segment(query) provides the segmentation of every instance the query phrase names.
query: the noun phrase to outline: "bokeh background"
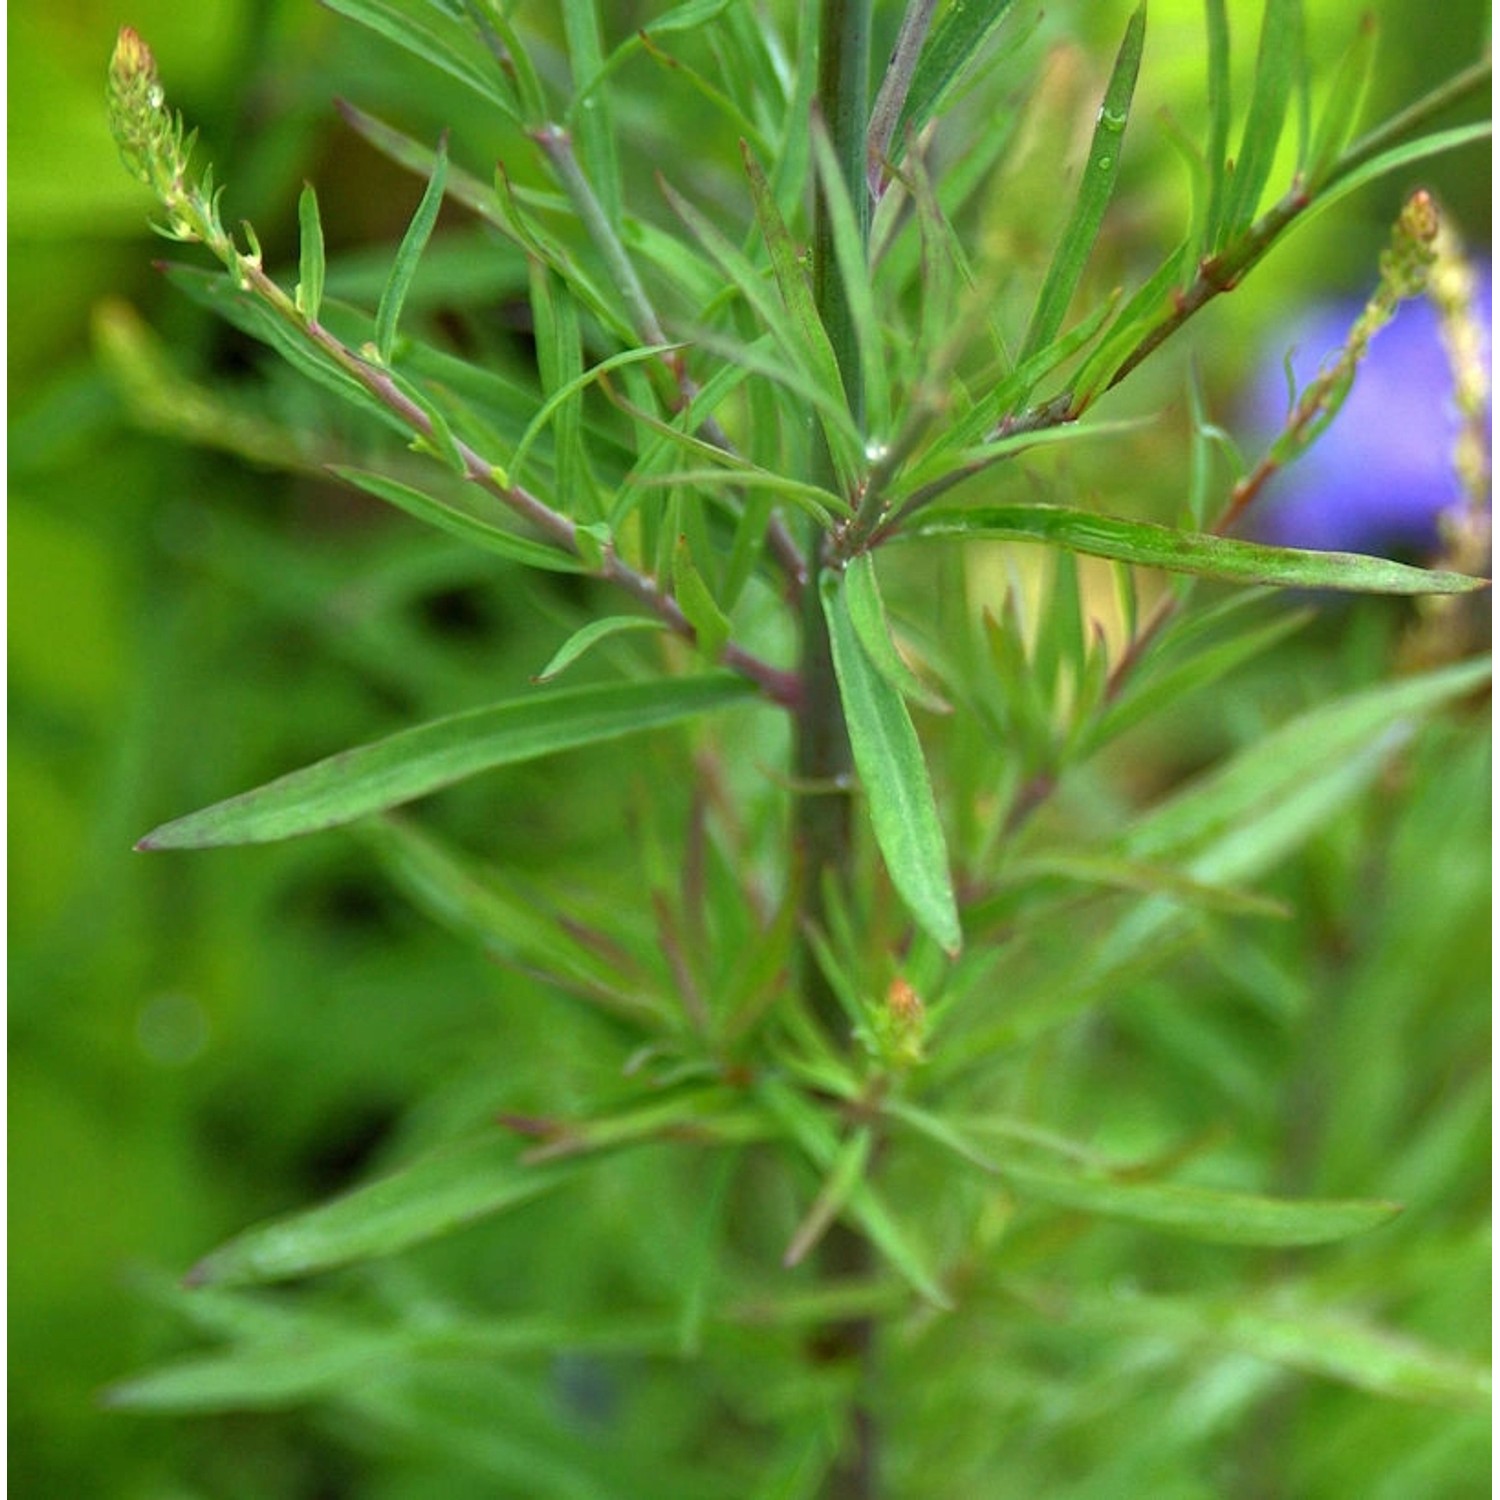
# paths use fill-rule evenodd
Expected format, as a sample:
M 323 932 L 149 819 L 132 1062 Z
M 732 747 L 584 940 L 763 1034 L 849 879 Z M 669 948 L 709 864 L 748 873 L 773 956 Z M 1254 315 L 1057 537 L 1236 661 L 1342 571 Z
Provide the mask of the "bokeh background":
M 159 1289 L 230 1232 L 350 1182 L 435 1079 L 539 1062 L 567 1044 L 542 1023 L 495 1025 L 495 971 L 406 908 L 340 836 L 259 849 L 145 857 L 130 848 L 155 823 L 394 725 L 492 699 L 547 657 L 557 632 L 494 590 L 488 565 L 318 481 L 180 442 L 144 427 L 117 349 L 160 349 L 197 381 L 248 382 L 260 355 L 167 288 L 151 261 L 174 249 L 148 233 L 145 193 L 121 171 L 104 122 L 103 79 L 117 24 L 132 23 L 156 50 L 169 91 L 230 188 L 227 217 L 255 223 L 274 266 L 294 261 L 297 191 L 315 180 L 331 250 L 378 274 L 414 203 L 414 188 L 341 124 L 331 100 L 343 95 L 429 136 L 449 120 L 424 116 L 412 63 L 308 0 L 73 0 L 9 6 L 10 1273 L 11 1481 L 16 1495 L 144 1497 L 389 1494 L 303 1419 L 144 1420 L 103 1410 L 101 1389 L 191 1341 Z M 1444 1104 L 1431 1175 L 1405 1188 L 1458 1203 L 1450 1301 L 1428 1310 L 1435 1336 L 1468 1339 L 1482 1312 L 1485 1074 L 1482 1009 L 1487 964 L 1488 764 L 1472 738 L 1432 743 L 1406 775 L 1414 797 L 1398 812 L 1365 805 L 1312 849 L 1284 894 L 1319 911 L 1317 951 L 1282 955 L 1370 993 L 1370 1035 L 1355 1035 L 1368 1137 L 1334 1143 L 1352 1157 Z M 1232 427 L 1247 381 L 1280 359 L 1302 308 L 1366 291 L 1405 181 L 1373 186 L 1298 234 L 1192 332 L 1215 414 Z M 1123 191 L 1144 218 L 1130 233 L 1168 246 L 1185 198 L 1182 171 L 1150 121 L 1162 107 L 1194 129 L 1202 117 L 1201 15 L 1193 0 L 1156 0 Z M 1368 118 L 1380 117 L 1479 55 L 1487 38 L 1487 6 L 1378 3 L 1382 56 Z M 1305 633 L 1225 711 L 1273 718 L 1286 681 L 1342 683 L 1381 669 L 1409 617 L 1409 605 L 1349 606 Z M 513 778 L 472 805 L 503 822 L 522 861 L 583 837 L 589 818 L 618 819 L 605 799 L 556 813 L 540 785 Z M 1489 258 L 1488 153 L 1473 149 L 1420 170 L 1483 259 Z M 1382 986 L 1399 990 L 1416 951 L 1436 1029 L 1421 1042 L 1379 1035 Z M 1180 721 L 1141 742 L 1140 785 L 1163 785 L 1212 748 Z M 1108 57 L 1128 7 L 1082 4 L 1056 17 Z M 1331 64 L 1353 21 L 1341 0 L 1309 0 L 1312 56 Z M 1362 871 L 1392 860 L 1385 906 L 1413 928 L 1362 919 Z M 1254 1094 L 1254 1072 L 1223 1056 L 1204 1087 Z M 458 219 L 443 234 L 482 292 L 486 267 Z M 1435 1416 L 1423 1439 L 1478 1455 L 1475 1433 Z M 1258 5 L 1231 5 L 1242 69 L 1249 66 Z M 613 6 L 616 34 L 650 17 L 649 5 Z M 1181 400 L 1180 376 L 1137 397 L 1142 406 Z M 1180 483 L 1180 453 L 1157 478 Z M 1165 1007 L 1137 1023 L 1167 1027 Z

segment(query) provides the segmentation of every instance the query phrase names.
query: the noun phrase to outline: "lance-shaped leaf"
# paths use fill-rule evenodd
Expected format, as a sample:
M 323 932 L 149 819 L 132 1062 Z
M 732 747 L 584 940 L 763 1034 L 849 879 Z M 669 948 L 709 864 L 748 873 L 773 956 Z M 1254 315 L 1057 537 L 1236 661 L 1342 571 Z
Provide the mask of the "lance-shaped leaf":
M 401 309 L 442 204 L 447 166 L 446 134 L 439 144 L 431 177 L 399 247 L 376 314 L 376 343 L 381 361 L 389 365 L 392 357 Z
M 598 9 L 593 0 L 563 0 L 562 15 L 575 91 L 590 83 L 587 95 L 570 111 L 569 124 L 578 142 L 578 151 L 592 186 L 611 224 L 620 221 L 622 194 L 616 132 L 609 92 L 600 78 L 605 64 Z
M 825 572 L 819 582 L 822 604 L 829 631 L 836 676 L 855 763 L 866 796 L 875 838 L 896 890 L 918 924 L 949 954 L 958 954 L 962 940 L 945 843 L 929 776 L 916 733 L 899 691 L 876 669 L 862 645 L 850 615 L 843 577 Z
M 1054 1205 L 1142 1223 L 1172 1233 L 1213 1243 L 1267 1246 L 1318 1245 L 1366 1231 L 1392 1220 L 1400 1211 L 1400 1205 L 1372 1200 L 1292 1200 L 1168 1183 L 1130 1181 L 1006 1161 L 998 1169 L 1022 1191 Z
M 607 937 L 559 911 L 543 891 L 480 864 L 424 830 L 396 816 L 365 819 L 356 830 L 392 878 L 417 907 L 465 939 L 476 940 L 497 959 L 541 973 L 547 981 L 627 1020 L 661 1026 L 663 1006 L 650 994 L 634 960 Z
M 800 1264 L 822 1238 L 867 1172 L 874 1137 L 868 1126 L 855 1130 L 839 1150 L 823 1186 L 796 1230 L 783 1255 L 783 1266 L 790 1267 Z
M 1490 1398 L 1489 1371 L 1479 1362 L 1368 1322 L 1365 1318 L 1291 1290 L 1225 1298 L 1171 1298 L 1119 1292 L 1070 1300 L 1067 1313 L 1078 1320 L 1104 1327 L 1144 1330 L 1200 1347 L 1207 1342 L 1395 1399 L 1472 1409 L 1488 1409 Z
M 1485 120 L 1438 131 L 1398 145 L 1366 159 L 1350 160 L 1361 157 L 1357 143 L 1332 170 L 1326 187 L 1315 197 L 1303 216 L 1304 221 L 1324 211 L 1358 189 L 1379 178 L 1408 168 L 1418 162 L 1488 140 L 1492 134 L 1492 122 Z
M 900 655 L 893 639 L 878 586 L 872 554 L 865 552 L 852 560 L 845 572 L 845 598 L 855 632 L 875 669 L 906 698 L 935 713 L 950 713 L 952 706 L 925 686 Z
M 868 254 L 848 185 L 844 181 L 835 149 L 822 120 L 815 117 L 812 134 L 815 163 L 844 295 L 857 346 L 866 411 L 866 430 L 881 437 L 891 432 L 891 394 Z
M 465 504 L 454 498 L 438 498 L 382 474 L 334 464 L 328 470 L 347 482 L 422 521 L 487 550 L 526 565 L 551 571 L 582 572 L 586 566 L 578 557 L 518 533 L 480 513 L 487 497 L 478 493 Z M 497 502 L 493 502 L 495 511 L 506 516 Z
M 1220 243 L 1219 229 L 1230 180 L 1230 165 L 1227 159 L 1232 111 L 1230 84 L 1230 33 L 1225 0 L 1205 0 L 1207 32 L 1206 41 L 1207 73 L 1206 93 L 1209 117 L 1208 137 L 1205 152 L 1210 181 L 1210 189 L 1203 240 L 1194 249 L 1193 262 L 1195 266 L 1203 251 Z
M 1234 238 L 1250 225 L 1271 171 L 1297 76 L 1302 66 L 1303 32 L 1301 0 L 1267 0 L 1262 24 L 1252 97 L 1241 141 L 1240 151 L 1230 178 L 1222 228 L 1222 243 Z
M 1010 7 L 1010 0 L 991 0 L 984 4 L 950 4 L 923 47 L 892 136 L 899 154 L 906 139 L 920 131 L 941 105 L 1005 17 Z
M 1367 14 L 1362 18 L 1354 41 L 1338 64 L 1328 96 L 1310 147 L 1306 175 L 1312 183 L 1319 184 L 1351 140 L 1364 104 L 1374 66 L 1376 33 L 1375 17 Z
M 769 252 L 778 289 L 795 331 L 803 365 L 825 392 L 842 396 L 847 384 L 813 295 L 797 246 L 777 205 L 772 187 L 752 152 L 746 147 L 742 153 L 758 224 Z M 839 451 L 836 431 L 827 433 L 836 456 Z
M 783 1080 L 767 1076 L 756 1089 L 768 1117 L 777 1121 L 797 1147 L 829 1180 L 842 1200 L 835 1212 L 855 1224 L 914 1290 L 937 1307 L 951 1308 L 951 1300 L 927 1264 L 927 1257 L 886 1205 L 872 1183 L 851 1169 L 861 1148 L 843 1144 L 825 1112 Z
M 299 257 L 299 278 L 295 298 L 298 309 L 309 322 L 316 322 L 320 311 L 325 278 L 326 262 L 325 248 L 316 193 L 311 184 L 306 184 L 299 199 L 300 252 Z
M 538 684 L 547 683 L 555 678 L 599 641 L 613 635 L 643 630 L 661 630 L 665 623 L 651 616 L 609 616 L 593 620 L 573 633 L 554 654 L 532 680 Z
M 1045 543 L 1084 554 L 1243 584 L 1390 594 L 1443 594 L 1467 592 L 1488 586 L 1487 580 L 1446 571 L 1424 569 L 1365 555 L 1274 547 L 1057 506 L 1019 504 L 970 507 L 933 507 L 899 537 L 952 537 Z
M 382 404 L 323 348 L 309 340 L 301 330 L 287 322 L 253 294 L 237 287 L 232 276 L 169 263 L 163 271 L 169 281 L 194 301 L 221 316 L 234 327 L 273 348 L 298 372 L 349 402 L 405 439 L 411 433 L 404 419 Z
M 753 686 L 731 674 L 713 674 L 544 692 L 436 720 L 330 757 L 260 787 L 161 826 L 139 842 L 140 849 L 185 848 L 268 842 L 336 827 L 410 801 L 478 773 L 675 722 L 754 696 Z
M 1388 682 L 1317 706 L 1254 741 L 1226 763 L 1191 783 L 1140 817 L 1124 837 L 1123 848 L 1129 858 L 1151 861 L 1180 860 L 1199 853 L 1235 830 L 1269 822 L 1276 807 L 1331 767 L 1345 763 L 1363 747 L 1379 746 L 1395 726 L 1419 719 L 1462 695 L 1482 688 L 1492 669 L 1487 657 Z
M 1073 212 L 1048 272 L 1030 324 L 1020 358 L 1022 363 L 1051 343 L 1060 328 L 1096 238 L 1117 179 L 1124 134 L 1144 45 L 1146 8 L 1143 2 L 1131 16 L 1099 113 Z
M 672 569 L 675 595 L 684 614 L 695 629 L 697 650 L 710 662 L 718 661 L 731 635 L 731 622 L 719 605 L 696 563 L 687 536 L 679 536 L 673 552 Z
M 329 8 L 362 24 L 407 51 L 423 59 L 461 81 L 512 121 L 518 121 L 513 101 L 496 70 L 468 30 L 457 20 L 443 13 L 443 6 L 424 5 L 419 16 L 412 5 L 395 0 L 326 0 Z
M 189 1284 L 231 1286 L 303 1276 L 361 1260 L 388 1255 L 531 1200 L 563 1184 L 579 1169 L 575 1163 L 520 1164 L 521 1149 L 513 1139 L 494 1133 L 440 1151 L 312 1209 L 250 1228 L 202 1259 L 188 1275 Z

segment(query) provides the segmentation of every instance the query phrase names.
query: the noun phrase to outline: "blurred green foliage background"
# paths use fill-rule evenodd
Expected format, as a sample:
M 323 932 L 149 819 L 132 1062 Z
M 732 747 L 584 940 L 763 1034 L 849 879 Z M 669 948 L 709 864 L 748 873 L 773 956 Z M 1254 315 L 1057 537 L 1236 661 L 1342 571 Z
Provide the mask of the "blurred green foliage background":
M 391 51 L 306 0 L 134 0 L 130 8 L 78 1 L 10 7 L 10 1475 L 15 1494 L 126 1497 L 435 1494 L 361 1472 L 342 1444 L 293 1417 L 146 1422 L 100 1410 L 99 1389 L 188 1342 L 152 1289 L 246 1222 L 326 1196 L 361 1171 L 439 1080 L 466 1079 L 479 1109 L 493 1077 L 552 1101 L 592 1053 L 586 1028 L 411 913 L 339 835 L 273 848 L 145 857 L 131 843 L 156 822 L 403 723 L 502 696 L 545 660 L 558 634 L 546 615 L 492 588 L 492 565 L 307 475 L 291 476 L 142 430 L 90 330 L 134 307 L 201 382 L 246 382 L 259 356 L 160 282 L 144 192 L 121 171 L 104 122 L 104 69 L 121 19 L 151 41 L 171 93 L 229 186 L 228 219 L 254 222 L 274 267 L 295 259 L 296 193 L 315 179 L 332 253 L 388 255 L 416 191 L 344 128 L 330 102 L 340 94 L 430 136 L 449 119 L 423 114 L 434 91 Z M 1161 986 L 1118 1017 L 1116 1089 L 1150 1081 L 1139 1119 L 1211 1120 L 1227 1106 L 1279 1139 L 1288 1098 L 1308 1100 L 1314 1162 L 1291 1150 L 1284 1188 L 1383 1193 L 1442 1208 L 1410 1251 L 1432 1262 L 1424 1305 L 1397 1310 L 1439 1343 L 1475 1350 L 1486 1287 L 1488 760 L 1473 734 L 1437 729 L 1402 769 L 1402 797 L 1371 796 L 1281 876 L 1277 893 L 1314 916 L 1243 964 L 1234 952 L 1202 959 L 1199 982 L 1243 984 L 1271 1008 L 1310 987 L 1334 997 L 1292 1056 L 1268 1056 L 1254 1034 L 1236 1048 Z M 1383 671 L 1409 606 L 1376 600 L 1310 630 L 1204 713 L 1154 726 L 1121 776 L 1145 794 L 1327 689 Z M 1192 330 L 1213 401 L 1224 407 L 1301 300 L 1367 287 L 1404 183 L 1388 182 L 1318 220 Z M 1145 219 L 1117 232 L 1165 248 L 1183 211 L 1183 176 L 1152 116 L 1163 106 L 1194 130 L 1203 117 L 1201 15 L 1193 0 L 1156 0 L 1122 195 Z M 1459 1495 L 1422 1479 L 1483 1472 L 1484 1422 L 1333 1393 L 1342 1494 Z M 455 792 L 448 817 L 503 826 L 513 859 L 606 863 L 629 835 L 610 775 L 564 808 L 542 771 Z M 1388 112 L 1480 53 L 1485 6 L 1378 5 L 1384 43 L 1370 119 Z M 1423 171 L 1473 242 L 1488 235 L 1490 172 L 1474 150 Z M 1102 68 L 1128 7 L 1078 4 L 1048 16 L 1042 35 L 1082 34 Z M 1354 18 L 1337 0 L 1308 4 L 1313 57 L 1336 58 Z M 1304 1470 L 1280 1489 L 1226 1488 L 1219 1494 L 1320 1494 L 1315 1444 L 1301 1434 Z M 1132 408 L 1180 400 L 1172 373 L 1131 383 Z M 1242 66 L 1249 70 L 1258 5 L 1231 6 Z M 1343 1476 L 1400 1461 L 1398 1487 L 1351 1489 Z M 650 5 L 620 4 L 616 33 L 649 19 Z M 1180 453 L 1137 484 L 1176 484 Z

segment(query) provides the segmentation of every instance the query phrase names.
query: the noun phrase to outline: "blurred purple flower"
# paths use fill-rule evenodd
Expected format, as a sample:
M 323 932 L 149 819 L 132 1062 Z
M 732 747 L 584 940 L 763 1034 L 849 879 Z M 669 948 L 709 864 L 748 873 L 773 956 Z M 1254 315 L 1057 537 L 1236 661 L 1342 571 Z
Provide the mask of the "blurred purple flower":
M 1452 460 L 1459 421 L 1453 398 L 1453 378 L 1442 340 L 1438 313 L 1426 298 L 1403 303 L 1391 323 L 1374 337 L 1343 408 L 1309 450 L 1273 477 L 1248 517 L 1247 532 L 1263 541 L 1306 549 L 1423 555 L 1438 549 L 1438 515 L 1463 500 Z M 1299 392 L 1344 342 L 1363 305 L 1355 300 L 1319 306 L 1276 337 L 1266 364 L 1249 384 L 1243 420 L 1254 457 L 1276 437 L 1288 413 L 1288 392 L 1283 357 L 1288 347 Z M 1490 279 L 1486 270 L 1476 287 L 1475 310 L 1483 330 L 1488 363 L 1491 326 Z

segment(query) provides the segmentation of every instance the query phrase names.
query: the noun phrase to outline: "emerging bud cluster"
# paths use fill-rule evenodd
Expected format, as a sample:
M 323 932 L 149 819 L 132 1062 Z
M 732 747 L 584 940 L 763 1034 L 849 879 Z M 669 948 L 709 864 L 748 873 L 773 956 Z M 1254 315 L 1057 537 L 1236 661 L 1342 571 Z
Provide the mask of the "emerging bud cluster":
M 154 55 L 135 29 L 126 26 L 120 31 L 109 69 L 107 96 L 110 125 L 124 164 L 133 176 L 153 190 L 168 215 L 166 226 L 158 226 L 167 237 L 186 242 L 205 242 L 221 253 L 229 240 L 219 223 L 213 195 L 207 182 L 200 187 L 188 174 L 193 137 L 184 138 L 182 119 L 167 109 Z

